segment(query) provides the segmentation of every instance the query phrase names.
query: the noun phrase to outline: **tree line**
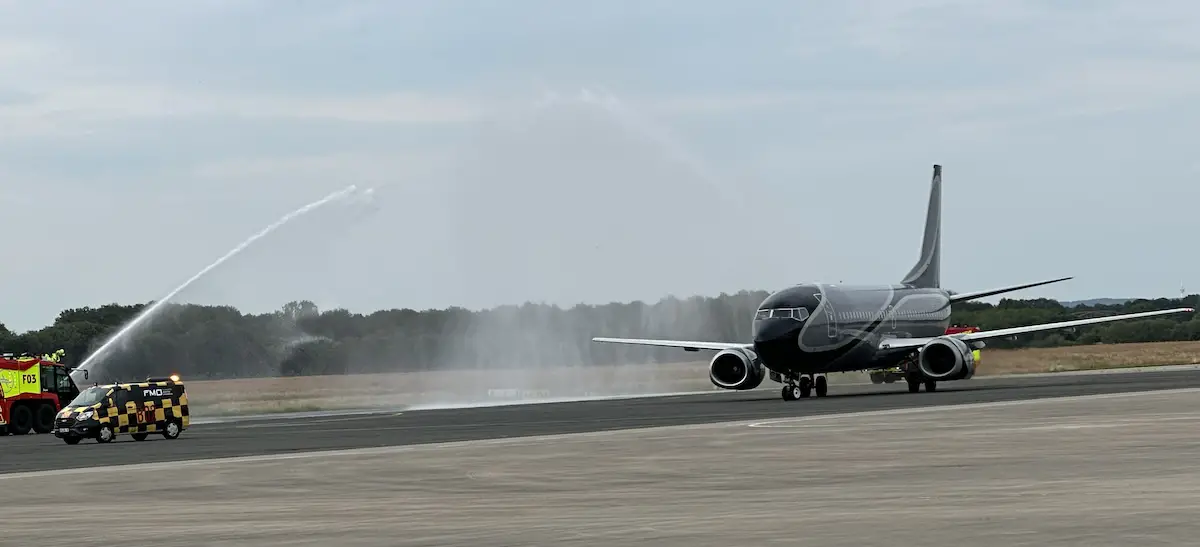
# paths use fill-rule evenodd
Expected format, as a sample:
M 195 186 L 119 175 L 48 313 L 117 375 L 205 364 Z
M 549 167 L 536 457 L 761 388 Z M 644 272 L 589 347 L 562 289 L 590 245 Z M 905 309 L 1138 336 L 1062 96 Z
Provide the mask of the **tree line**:
M 390 309 L 361 315 L 344 309 L 321 310 L 311 301 L 293 301 L 270 313 L 246 314 L 231 306 L 167 303 L 117 342 L 89 367 L 93 382 L 176 373 L 194 379 L 438 370 L 459 368 L 570 367 L 632 363 L 673 362 L 698 359 L 682 350 L 592 343 L 592 336 L 729 341 L 750 340 L 753 315 L 767 291 L 743 291 L 714 297 L 665 298 L 655 303 L 634 302 L 562 307 L 532 303 L 475 311 L 454 307 L 434 310 Z M 64 348 L 67 364 L 78 364 L 150 304 L 112 304 L 63 310 L 49 327 L 17 334 L 0 324 L 0 351 L 41 354 Z M 953 308 L 952 323 L 990 329 L 1198 304 L 1197 294 L 1180 299 L 1138 299 L 1121 304 L 1066 306 L 1052 299 L 1004 299 L 997 304 L 961 303 Z M 1181 315 L 1110 323 L 1069 330 L 1058 330 L 989 341 L 988 348 L 1041 347 L 1082 344 L 1200 340 L 1200 317 Z

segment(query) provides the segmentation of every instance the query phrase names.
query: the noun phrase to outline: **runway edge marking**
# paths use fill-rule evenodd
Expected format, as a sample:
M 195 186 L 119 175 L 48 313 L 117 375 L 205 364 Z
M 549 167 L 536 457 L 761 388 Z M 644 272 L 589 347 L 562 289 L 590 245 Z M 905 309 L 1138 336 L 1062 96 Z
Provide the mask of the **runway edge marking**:
M 287 454 L 273 454 L 197 459 L 135 464 L 124 464 L 0 474 L 0 481 L 6 480 L 117 471 L 136 471 L 177 470 L 184 467 L 199 467 L 217 464 L 271 462 L 290 460 L 345 456 L 387 455 L 422 450 L 438 450 L 466 446 L 488 446 L 549 441 L 567 438 L 589 438 L 611 436 L 632 431 L 645 432 L 676 430 L 718 429 L 736 427 L 767 427 L 779 423 L 827 420 L 865 416 L 894 415 L 951 411 L 1035 404 L 1059 403 L 1083 400 L 1095 400 L 1200 393 L 1200 387 L 1174 389 L 1040 398 L 1023 400 L 939 405 L 935 406 L 826 414 L 767 420 L 743 420 L 697 424 L 625 428 L 613 430 L 460 441 L 414 445 L 305 451 Z

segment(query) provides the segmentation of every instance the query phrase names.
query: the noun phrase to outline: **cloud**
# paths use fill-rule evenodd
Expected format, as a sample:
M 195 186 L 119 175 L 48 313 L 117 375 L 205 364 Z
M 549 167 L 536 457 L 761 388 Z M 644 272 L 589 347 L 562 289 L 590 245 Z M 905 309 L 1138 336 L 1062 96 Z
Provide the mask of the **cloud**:
M 903 242 L 861 247 L 829 244 L 828 226 L 840 226 L 839 242 L 877 239 L 874 220 L 891 223 L 902 199 L 921 205 L 895 173 L 918 186 L 929 160 L 944 161 L 954 180 L 970 180 L 946 195 L 969 207 L 946 210 L 971 222 L 970 240 L 945 267 L 984 285 L 1009 282 L 1010 272 L 994 265 L 1031 259 L 1055 268 L 1070 255 L 1043 238 L 1061 221 L 1106 234 L 1104 244 L 1149 249 L 1091 221 L 1135 204 L 1162 212 L 1193 199 L 1192 127 L 1199 121 L 1200 4 L 1179 0 L 1058 3 L 1028 1 L 870 0 L 818 3 L 765 0 L 748 7 L 719 0 L 607 2 L 426 0 L 280 4 L 263 0 L 66 4 L 0 1 L 0 200 L 22 205 L 19 222 L 37 223 L 41 209 L 22 207 L 50 200 L 65 218 L 28 237 L 34 255 L 88 257 L 98 271 L 81 282 L 72 270 L 7 274 L 0 299 L 30 317 L 0 317 L 17 328 L 38 326 L 61 306 L 112 300 L 148 300 L 144 289 L 190 273 L 173 270 L 251 232 L 296 203 L 352 183 L 381 186 L 381 210 L 355 234 L 379 230 L 373 241 L 341 244 L 348 256 L 370 256 L 378 284 L 348 277 L 338 300 L 364 306 L 478 304 L 463 296 L 479 285 L 490 303 L 554 294 L 564 299 L 654 297 L 668 290 L 715 292 L 808 279 L 864 278 L 880 269 L 906 269 L 912 250 Z M 446 256 L 494 256 L 579 265 L 569 278 L 550 268 L 529 267 L 541 277 L 448 280 L 457 267 Z M 235 304 L 263 309 L 327 279 L 279 267 L 288 253 L 265 245 L 253 252 L 272 256 L 249 271 L 293 284 L 271 283 L 274 294 L 247 287 Z M 103 242 L 134 252 L 146 247 L 161 256 L 162 272 L 105 259 Z M 479 222 L 517 231 L 527 242 L 515 249 Z M 1156 233 L 1160 215 L 1149 214 L 1120 228 Z M 1047 214 L 1014 224 L 1007 217 L 1014 206 Z M 862 223 L 842 220 L 844 203 L 853 203 Z M 1069 266 L 1108 272 L 1104 262 Z M 588 217 L 584 210 L 599 203 L 607 209 Z M 314 216 L 311 237 L 326 229 Z M 53 305 L 29 295 L 54 294 Z M 1145 292 L 1124 284 L 1121 295 Z M 1148 254 L 1128 262 L 1155 263 Z
M 151 84 L 140 85 L 106 84 L 85 84 L 77 88 L 46 91 L 24 104 L 13 105 L 0 112 L 18 119 L 35 120 L 68 116 L 95 121 L 136 120 L 142 118 L 160 118 L 220 116 L 245 119 L 265 118 L 325 120 L 358 123 L 389 123 L 412 124 L 459 123 L 476 120 L 484 110 L 478 103 L 447 97 L 432 97 L 417 93 L 388 93 L 364 96 L 312 97 L 240 93 L 236 94 L 175 89 Z
M 754 89 L 688 90 L 646 98 L 643 105 L 679 120 L 697 116 L 738 117 L 780 115 L 802 116 L 815 126 L 849 132 L 861 131 L 861 124 L 895 128 L 919 126 L 923 132 L 941 131 L 948 135 L 970 134 L 987 138 L 1024 127 L 1145 110 L 1162 110 L 1200 96 L 1200 63 L 1195 55 L 1200 44 L 1200 6 L 1178 2 L 1155 3 L 1097 2 L 1070 8 L 1050 6 L 1039 2 L 980 3 L 963 0 L 864 0 L 823 8 L 823 13 L 797 22 L 781 57 L 792 60 L 792 67 L 779 66 L 778 84 Z
M 336 181 L 368 187 L 396 184 L 416 185 L 435 178 L 438 174 L 453 158 L 444 151 L 436 149 L 398 153 L 370 152 L 339 152 L 317 155 L 283 156 L 258 156 L 215 161 L 198 165 L 191 173 L 193 180 L 202 183 L 217 181 L 227 189 L 246 188 L 268 184 L 293 187 L 300 182 L 314 182 L 333 185 Z M 210 190 L 215 186 L 205 185 Z
M 183 79 L 153 79 L 130 74 L 116 62 L 95 63 L 84 52 L 44 39 L 36 40 L 0 39 L 0 126 L 4 126 L 0 139 L 40 138 L 59 135 L 89 135 L 117 124 L 149 120 L 227 118 L 232 122 L 261 119 L 276 120 L 307 120 L 367 124 L 464 124 L 481 118 L 489 107 L 485 99 L 413 89 L 379 90 L 355 93 L 313 93 L 300 90 L 271 92 L 223 88 Z

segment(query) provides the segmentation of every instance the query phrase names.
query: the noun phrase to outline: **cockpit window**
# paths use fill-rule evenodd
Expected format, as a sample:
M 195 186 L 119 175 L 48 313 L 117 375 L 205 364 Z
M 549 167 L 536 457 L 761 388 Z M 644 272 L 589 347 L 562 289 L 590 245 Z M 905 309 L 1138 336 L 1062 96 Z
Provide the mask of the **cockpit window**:
M 800 321 L 806 320 L 809 316 L 809 311 L 805 308 L 777 308 L 773 309 L 761 309 L 756 312 L 755 320 L 763 320 L 768 318 L 779 319 L 792 319 Z

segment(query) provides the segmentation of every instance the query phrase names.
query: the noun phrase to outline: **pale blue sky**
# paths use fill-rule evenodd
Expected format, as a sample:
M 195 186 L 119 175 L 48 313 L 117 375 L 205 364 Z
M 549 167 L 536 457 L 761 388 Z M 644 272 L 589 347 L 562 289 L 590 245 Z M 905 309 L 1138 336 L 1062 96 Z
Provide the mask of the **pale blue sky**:
M 488 306 L 531 299 L 566 304 L 775 288 L 800 281 L 892 282 L 916 260 L 931 163 L 945 164 L 943 284 L 970 290 L 1071 274 L 1076 280 L 1021 295 L 1065 298 L 1174 295 L 1181 280 L 1200 289 L 1195 247 L 1200 170 L 1194 127 L 1200 126 L 1200 4 L 1175 0 L 1062 2 L 893 0 L 863 1 L 660 1 L 552 2 L 548 0 L 337 2 L 0 2 L 0 200 L 8 214 L 7 262 L 0 275 L 0 321 L 19 331 L 43 326 L 65 307 L 156 299 L 285 212 L 350 184 L 377 188 L 375 208 L 333 207 L 291 223 L 181 294 L 183 300 L 267 311 L 299 297 L 363 312 L 392 307 Z

